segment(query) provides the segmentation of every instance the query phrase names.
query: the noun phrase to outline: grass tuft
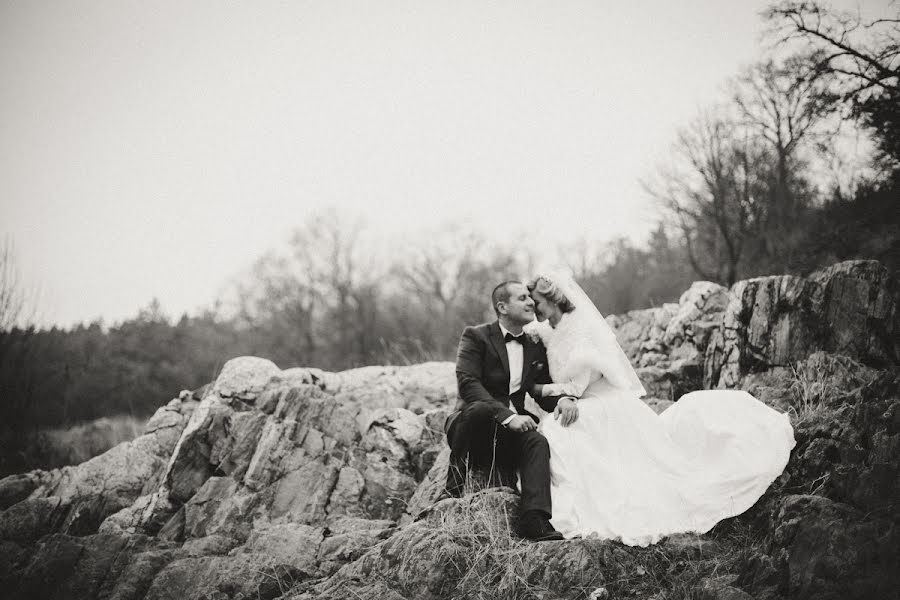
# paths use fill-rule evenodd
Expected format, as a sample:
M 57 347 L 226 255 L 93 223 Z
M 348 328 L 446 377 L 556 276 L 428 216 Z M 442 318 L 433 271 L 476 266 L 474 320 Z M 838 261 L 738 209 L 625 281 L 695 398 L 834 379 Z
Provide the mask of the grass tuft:
M 844 407 L 839 404 L 835 406 L 835 399 L 841 396 L 841 391 L 835 384 L 831 373 L 827 372 L 821 363 L 808 361 L 791 366 L 793 376 L 791 386 L 794 399 L 793 404 L 789 409 L 793 416 L 792 420 L 795 426 L 808 421 L 827 412 L 841 412 Z

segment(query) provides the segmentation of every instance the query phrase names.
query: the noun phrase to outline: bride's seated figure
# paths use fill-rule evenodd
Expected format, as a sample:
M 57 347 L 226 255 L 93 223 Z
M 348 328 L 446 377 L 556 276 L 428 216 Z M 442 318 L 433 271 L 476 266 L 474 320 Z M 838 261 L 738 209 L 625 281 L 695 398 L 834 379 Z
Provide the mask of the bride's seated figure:
M 527 283 L 538 321 L 523 328 L 545 345 L 551 383 L 536 382 L 529 391 L 537 399 L 565 395 L 577 398 L 577 418 L 544 415 L 538 428 L 549 443 L 553 524 L 566 538 L 595 535 L 633 545 L 649 545 L 668 535 L 686 532 L 706 533 L 720 520 L 742 513 L 753 505 L 784 469 L 795 442 L 788 416 L 776 411 L 742 391 L 709 390 L 687 393 L 659 416 L 640 399 L 646 392 L 608 324 L 581 288 L 567 275 L 554 274 L 536 277 Z

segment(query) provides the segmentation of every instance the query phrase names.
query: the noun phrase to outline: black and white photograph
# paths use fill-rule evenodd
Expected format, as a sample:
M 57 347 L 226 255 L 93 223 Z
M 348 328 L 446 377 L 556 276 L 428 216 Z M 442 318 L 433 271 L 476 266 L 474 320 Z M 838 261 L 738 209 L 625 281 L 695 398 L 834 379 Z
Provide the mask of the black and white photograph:
M 409 1 L 0 0 L 0 597 L 21 600 L 887 600 L 900 598 L 900 0 Z

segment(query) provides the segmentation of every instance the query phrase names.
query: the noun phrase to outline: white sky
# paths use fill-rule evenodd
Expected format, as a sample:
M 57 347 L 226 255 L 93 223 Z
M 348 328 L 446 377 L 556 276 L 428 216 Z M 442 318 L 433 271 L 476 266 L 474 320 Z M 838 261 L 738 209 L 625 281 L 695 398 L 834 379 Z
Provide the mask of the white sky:
M 227 282 L 266 250 L 284 243 L 291 229 L 318 207 L 333 204 L 364 217 L 374 229 L 396 236 L 451 220 L 467 220 L 501 238 L 524 229 L 543 239 L 584 236 L 602 241 L 619 234 L 640 238 L 653 223 L 652 209 L 638 182 L 666 155 L 678 127 L 685 126 L 699 109 L 719 99 L 726 79 L 761 55 L 761 1 L 731 0 L 430 2 L 425 0 L 244 2 L 0 0 L 0 235 L 14 241 L 20 270 L 29 285 L 41 288 L 40 320 L 65 325 L 101 317 L 108 323 L 132 316 L 155 295 L 172 315 L 209 305 Z

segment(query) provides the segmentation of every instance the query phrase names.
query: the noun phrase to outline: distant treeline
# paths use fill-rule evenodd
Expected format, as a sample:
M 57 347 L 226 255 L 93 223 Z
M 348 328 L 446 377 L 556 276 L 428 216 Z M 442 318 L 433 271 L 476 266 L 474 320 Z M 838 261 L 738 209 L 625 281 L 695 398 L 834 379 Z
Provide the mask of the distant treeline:
M 897 274 L 900 263 L 900 74 L 894 67 L 900 48 L 888 35 L 860 41 L 853 36 L 891 24 L 889 20 L 857 26 L 814 2 L 781 2 L 765 15 L 797 51 L 788 60 L 759 62 L 736 76 L 726 97 L 685 127 L 674 142 L 671 162 L 655 168 L 644 187 L 659 202 L 660 222 L 642 245 L 625 239 L 600 244 L 585 240 L 568 243 L 557 252 L 602 311 L 608 314 L 673 302 L 697 278 L 729 285 L 739 279 L 766 274 L 805 273 L 841 260 L 873 257 Z M 268 357 L 281 367 L 312 366 L 334 371 L 369 364 L 405 364 L 433 359 L 452 359 L 463 326 L 491 318 L 488 294 L 497 281 L 532 273 L 541 258 L 524 246 L 504 246 L 459 224 L 403 241 L 403 248 L 382 252 L 371 244 L 365 226 L 333 210 L 311 216 L 296 231 L 285 250 L 268 253 L 212 308 L 200 315 L 171 320 L 155 301 L 130 320 L 109 326 L 99 323 L 49 331 L 21 325 L 24 300 L 8 248 L 0 257 L 0 457 L 0 473 L 21 468 L 29 461 L 20 451 L 30 431 L 117 414 L 145 417 L 184 388 L 196 388 L 212 380 L 225 361 L 239 355 Z M 863 164 L 852 164 L 840 153 L 848 128 L 866 135 L 875 149 Z M 844 64 L 831 39 L 868 60 Z M 577 215 L 588 221 L 602 215 Z
M 320 246 L 301 236 L 295 239 L 294 251 L 317 248 L 316 257 L 335 256 L 342 266 L 300 264 L 284 257 L 266 256 L 235 292 L 231 307 L 171 321 L 155 301 L 133 318 L 108 327 L 96 322 L 67 329 L 14 328 L 0 332 L 0 423 L 23 430 L 72 423 L 122 413 L 145 417 L 183 389 L 194 389 L 212 380 L 226 360 L 239 355 L 267 357 L 283 368 L 308 365 L 334 371 L 369 364 L 407 364 L 431 359 L 452 360 L 463 326 L 491 318 L 488 294 L 498 280 L 530 271 L 524 263 L 535 259 L 494 245 L 485 238 L 448 231 L 442 240 L 434 238 L 372 276 L 373 270 L 353 265 L 353 248 L 337 235 L 337 247 Z M 776 271 L 768 264 L 742 266 L 740 277 L 783 272 L 805 273 L 837 261 L 856 257 L 877 259 L 896 272 L 900 264 L 900 176 L 875 187 L 863 187 L 852 200 L 835 199 L 818 207 L 810 207 L 794 226 L 794 243 L 788 257 L 778 257 L 788 268 Z M 570 248 L 562 252 L 574 259 L 576 276 L 602 311 L 613 314 L 674 301 L 699 276 L 691 269 L 686 249 L 658 227 L 644 248 L 622 239 L 605 246 Z M 308 223 L 307 233 L 338 234 L 348 229 L 332 212 Z

